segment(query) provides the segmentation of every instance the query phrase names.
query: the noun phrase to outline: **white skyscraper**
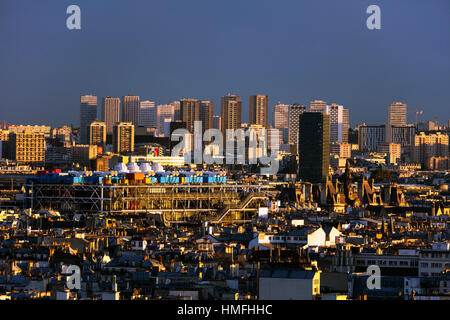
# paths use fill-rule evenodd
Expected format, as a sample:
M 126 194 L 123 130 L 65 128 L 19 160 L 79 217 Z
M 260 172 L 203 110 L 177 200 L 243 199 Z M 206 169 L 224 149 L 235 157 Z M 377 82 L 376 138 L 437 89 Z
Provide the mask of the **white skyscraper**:
M 274 124 L 274 128 L 279 130 L 280 132 L 280 143 L 283 144 L 288 143 L 289 129 L 289 110 L 290 106 L 291 105 L 278 103 L 274 107 L 273 112 Z
M 407 124 L 407 105 L 401 102 L 395 102 L 389 106 L 389 115 L 388 124 L 391 126 L 406 126 Z
M 330 142 L 343 142 L 343 137 L 344 109 L 342 105 L 335 104 L 331 104 L 329 107 L 330 123 Z

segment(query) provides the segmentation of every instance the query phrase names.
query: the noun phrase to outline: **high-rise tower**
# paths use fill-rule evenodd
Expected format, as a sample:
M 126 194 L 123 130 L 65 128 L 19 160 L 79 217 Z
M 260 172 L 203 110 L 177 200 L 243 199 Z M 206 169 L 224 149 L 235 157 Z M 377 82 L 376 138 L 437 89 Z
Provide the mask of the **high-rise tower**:
M 102 99 L 102 121 L 105 122 L 106 126 L 106 131 L 107 135 L 109 135 L 113 133 L 113 127 L 116 123 L 120 121 L 120 98 L 106 97 Z
M 249 112 L 249 124 L 255 124 L 260 125 L 267 129 L 268 127 L 268 95 L 250 95 Z
M 395 102 L 389 106 L 389 115 L 388 124 L 391 126 L 406 126 L 407 124 L 407 105 L 401 102 Z
M 131 122 L 134 126 L 138 126 L 139 124 L 140 99 L 140 97 L 138 96 L 126 95 L 128 96 L 123 96 L 122 101 L 122 121 L 125 122 Z
M 82 144 L 87 144 L 88 140 L 88 130 L 90 124 L 97 119 L 97 96 L 89 95 L 85 95 L 80 97 L 80 138 L 79 142 Z
M 241 127 L 242 113 L 242 103 L 240 97 L 236 95 L 229 94 L 222 97 L 221 102 L 222 129 L 224 137 L 227 129 L 237 129 Z
M 186 123 L 187 127 L 187 130 L 191 132 L 192 134 L 194 131 L 194 122 L 200 120 L 200 101 L 196 99 L 181 99 L 180 102 L 180 106 L 181 120 Z
M 299 131 L 299 177 L 300 179 L 314 183 L 325 182 L 328 175 L 329 167 L 330 145 L 330 116 L 321 112 L 305 112 L 300 116 Z

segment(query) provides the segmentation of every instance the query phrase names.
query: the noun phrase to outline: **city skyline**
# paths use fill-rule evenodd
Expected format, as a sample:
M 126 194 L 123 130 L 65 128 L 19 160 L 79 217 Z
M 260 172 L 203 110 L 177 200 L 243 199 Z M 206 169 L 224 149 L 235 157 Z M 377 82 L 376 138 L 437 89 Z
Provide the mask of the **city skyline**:
M 82 122 L 103 121 L 103 106 L 97 104 L 97 98 L 102 104 L 104 99 L 109 100 L 113 99 L 118 101 L 118 122 L 128 122 L 128 117 L 132 116 L 135 117 L 137 122 L 135 126 L 158 128 L 156 116 L 154 125 L 147 123 L 142 123 L 142 116 L 147 117 L 151 115 L 142 113 L 150 107 L 155 114 L 159 108 L 164 107 L 171 106 L 175 103 L 180 104 L 180 101 L 195 101 L 201 104 L 208 103 L 212 104 L 213 108 L 211 118 L 217 116 L 222 117 L 222 110 L 215 110 L 213 100 L 201 98 L 183 98 L 166 103 L 156 103 L 155 100 L 150 100 L 136 96 L 131 95 L 118 97 L 110 96 L 101 97 L 92 92 L 80 95 L 81 106 L 79 109 L 78 122 L 64 123 L 57 125 L 52 125 L 51 121 L 44 124 L 28 123 L 24 122 L 16 123 L 5 123 L 8 125 L 49 125 L 54 128 L 66 125 L 70 125 L 74 128 L 81 128 L 81 142 L 83 138 Z M 423 113 L 421 109 L 417 119 L 415 114 L 418 110 L 410 110 L 407 104 L 400 101 L 389 103 L 385 111 L 385 120 L 377 123 L 372 120 L 363 119 L 362 121 L 352 125 L 351 116 L 349 122 L 349 114 L 351 110 L 335 102 L 329 102 L 318 99 L 314 99 L 305 104 L 307 106 L 305 111 L 309 111 L 316 112 L 320 111 L 328 114 L 338 107 L 343 108 L 344 116 L 348 122 L 349 126 L 348 128 L 355 129 L 361 125 L 376 126 L 385 125 L 389 125 L 391 120 L 392 106 L 403 106 L 403 122 L 393 125 L 401 125 L 405 126 L 416 125 L 425 125 L 429 123 L 440 126 L 448 126 L 450 119 L 443 119 L 436 116 L 432 119 L 420 118 Z M 303 105 L 299 103 L 285 103 L 278 101 L 277 103 L 269 104 L 268 110 L 270 110 L 267 116 L 269 125 L 265 128 L 277 128 L 275 115 L 278 106 L 294 107 Z M 129 111 L 127 116 L 125 116 L 126 110 L 123 100 L 130 97 L 137 98 L 137 108 L 133 116 Z M 245 115 L 249 113 L 251 107 L 249 102 L 247 110 L 242 106 L 241 114 L 242 124 L 246 123 L 251 125 L 250 116 L 245 120 Z M 91 111 L 85 111 L 86 106 L 89 98 L 96 100 L 93 105 L 95 114 L 94 116 Z M 269 100 L 270 96 L 258 94 L 249 96 L 250 100 L 254 97 L 261 96 Z M 89 121 L 84 119 L 86 112 L 90 112 L 89 117 L 93 119 Z M 231 95 L 241 98 L 241 106 L 243 104 L 241 96 L 229 93 L 221 98 Z M 346 136 L 347 136 L 346 130 L 338 129 Z M 175 115 L 174 121 L 179 120 Z M 201 114 L 199 118 L 201 121 Z M 86 124 L 84 126 L 90 126 Z
M 407 111 L 406 115 L 408 124 L 415 124 L 416 119 L 414 112 L 419 109 L 412 108 L 404 101 L 394 101 L 394 100 L 376 109 L 383 112 L 377 112 L 377 120 L 373 120 L 373 116 L 354 120 L 352 110 L 344 105 L 346 112 L 350 111 L 352 115 L 349 120 L 350 128 L 354 129 L 360 124 L 373 125 L 388 124 L 390 111 L 390 106 L 397 103 L 404 103 L 407 107 Z M 316 101 L 325 102 L 324 106 L 340 105 L 340 103 L 335 101 L 324 101 L 320 98 L 313 98 L 309 101 L 301 102 L 298 99 L 292 102 L 276 101 L 271 101 L 269 94 L 268 97 L 268 120 L 269 126 L 273 126 L 275 120 L 273 116 L 275 108 L 278 104 L 287 105 L 306 105 L 308 111 L 310 108 L 310 103 Z M 179 102 L 184 99 L 192 99 L 200 101 L 210 101 L 214 105 L 213 116 L 221 116 L 220 103 L 218 108 L 214 100 L 222 101 L 220 100 L 225 94 L 218 99 L 213 99 L 209 97 L 189 98 L 184 97 L 176 99 L 171 99 L 165 102 L 155 99 L 143 97 L 138 95 L 136 97 L 140 98 L 139 102 L 150 102 L 154 104 L 154 107 L 168 105 L 174 102 Z M 75 118 L 68 121 L 63 120 L 56 122 L 52 117 L 45 122 L 41 122 L 32 121 L 28 122 L 19 120 L 15 122 L 10 122 L 5 119 L 7 125 L 49 125 L 56 128 L 65 125 L 71 125 L 75 128 L 80 127 L 80 116 L 78 109 L 78 114 Z M 80 97 L 89 96 L 97 97 L 101 103 L 101 98 L 114 98 L 119 99 L 120 118 L 124 121 L 124 112 L 122 104 L 124 95 L 109 95 L 103 96 L 95 94 L 92 90 L 78 96 L 78 102 Z M 442 117 L 439 114 L 427 116 L 423 114 L 423 109 L 418 118 L 418 123 L 425 123 L 429 121 L 435 122 L 437 116 L 439 125 L 446 125 L 450 118 Z M 242 105 L 242 123 L 250 123 L 249 110 L 250 112 L 250 103 L 245 101 L 244 96 L 234 93 L 226 93 L 240 97 Z M 101 108 L 101 104 L 97 106 L 97 120 L 102 120 Z M 248 98 L 255 96 L 261 96 L 261 93 L 248 95 Z M 139 108 L 136 117 L 139 117 Z M 447 112 L 443 109 L 441 113 Z M 140 123 L 137 125 L 141 126 L 144 125 Z
M 450 23 L 445 17 L 450 5 L 447 0 L 426 4 L 416 1 L 397 1 L 395 6 L 387 1 L 378 1 L 383 11 L 382 29 L 372 32 L 365 27 L 367 1 L 351 1 L 337 4 L 332 1 L 315 5 L 310 1 L 278 5 L 263 1 L 256 6 L 250 1 L 228 5 L 202 1 L 194 3 L 149 4 L 143 1 L 126 7 L 117 2 L 96 2 L 78 1 L 82 11 L 82 30 L 70 31 L 64 25 L 66 2 L 58 5 L 9 2 L 3 5 L 8 15 L 1 18 L 3 31 L 0 40 L 9 44 L 1 53 L 0 65 L 8 77 L 1 80 L 3 120 L 9 123 L 43 124 L 48 122 L 53 126 L 77 123 L 79 95 L 93 91 L 99 97 L 135 94 L 160 104 L 186 97 L 200 97 L 214 101 L 215 114 L 219 114 L 221 96 L 229 92 L 243 97 L 243 122 L 248 122 L 248 96 L 256 94 L 269 94 L 269 116 L 276 102 L 305 104 L 315 99 L 342 104 L 351 111 L 351 126 L 371 120 L 370 124 L 384 123 L 386 118 L 377 111 L 395 101 L 402 101 L 412 109 L 424 110 L 422 120 L 450 119 L 450 108 L 444 108 L 450 96 L 446 86 L 450 81 L 449 63 L 450 45 L 443 40 Z M 174 49 L 181 45 L 192 54 L 181 56 Z M 128 38 L 129 45 L 122 47 L 116 45 L 121 38 Z M 172 25 L 168 28 L 159 28 L 169 17 Z M 236 18 L 232 25 L 225 19 L 230 13 Z M 232 52 L 226 45 L 233 40 L 237 47 Z M 190 14 L 193 21 L 185 26 L 186 18 Z M 415 34 L 415 41 L 406 41 L 410 34 Z M 414 114 L 408 114 L 409 123 L 414 120 Z M 205 31 L 203 18 L 210 26 Z M 265 45 L 254 50 L 261 40 Z M 337 21 L 332 28 L 327 21 Z M 205 75 L 191 78 L 192 73 Z M 108 49 L 108 57 L 100 55 Z M 106 15 L 111 19 L 98 19 Z M 324 5 L 333 10 L 323 10 Z M 416 23 L 418 15 L 422 22 Z
M 63 1 L 1 0 L 0 9 L 0 113 L 0 301 L 13 303 L 63 301 L 143 301 L 169 316 L 209 319 L 235 317 L 281 318 L 281 311 L 302 311 L 302 301 L 313 301 L 315 307 L 330 301 L 373 302 L 450 300 L 450 109 L 447 105 L 450 100 L 450 0 L 321 0 L 148 1 L 90 0 Z

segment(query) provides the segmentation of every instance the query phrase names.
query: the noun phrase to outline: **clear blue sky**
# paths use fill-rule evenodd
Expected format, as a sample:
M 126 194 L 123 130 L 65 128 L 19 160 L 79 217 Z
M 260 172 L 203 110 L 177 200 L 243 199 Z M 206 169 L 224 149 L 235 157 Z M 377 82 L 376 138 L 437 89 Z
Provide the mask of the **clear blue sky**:
M 225 0 L 69 0 L 0 0 L 0 120 L 15 123 L 62 125 L 79 124 L 79 94 L 95 94 L 100 97 L 133 94 L 162 103 L 185 97 L 212 99 L 215 103 L 215 113 L 220 114 L 220 97 L 228 92 L 241 95 L 244 103 L 243 120 L 248 120 L 248 95 L 259 93 L 268 94 L 271 108 L 276 102 L 308 104 L 313 98 L 339 103 L 350 109 L 350 121 L 352 125 L 362 122 L 376 124 L 386 122 L 388 104 L 394 101 L 405 101 L 410 109 L 424 109 L 423 119 L 432 120 L 437 114 L 441 123 L 450 118 L 450 0 Z M 66 7 L 75 3 L 81 7 L 82 30 L 71 31 L 66 28 Z M 373 31 L 366 28 L 366 8 L 372 4 L 380 5 L 382 29 Z

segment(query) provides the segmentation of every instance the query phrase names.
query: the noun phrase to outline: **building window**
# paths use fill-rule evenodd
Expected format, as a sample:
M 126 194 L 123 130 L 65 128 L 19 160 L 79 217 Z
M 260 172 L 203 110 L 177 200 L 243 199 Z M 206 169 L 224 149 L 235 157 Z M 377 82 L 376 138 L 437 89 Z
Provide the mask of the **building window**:
M 433 268 L 441 268 L 441 264 L 439 263 L 432 263 L 431 266 Z

